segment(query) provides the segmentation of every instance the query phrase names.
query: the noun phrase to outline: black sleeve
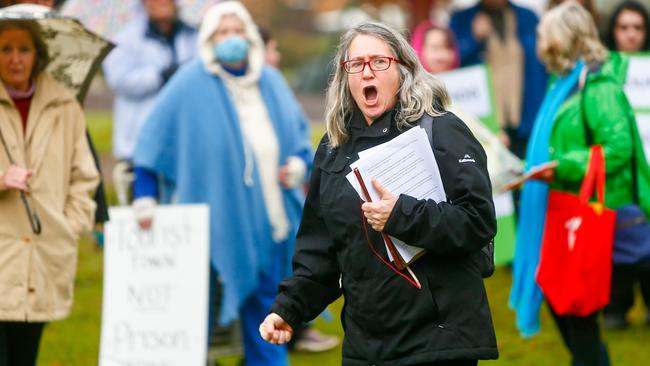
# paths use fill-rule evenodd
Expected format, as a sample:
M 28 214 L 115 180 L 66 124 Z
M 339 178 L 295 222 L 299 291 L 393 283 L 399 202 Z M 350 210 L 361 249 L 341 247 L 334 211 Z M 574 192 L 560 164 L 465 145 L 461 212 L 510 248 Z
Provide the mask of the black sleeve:
M 272 307 L 271 312 L 277 313 L 295 329 L 299 323 L 313 319 L 321 313 L 327 306 L 341 295 L 341 291 L 339 283 L 340 273 L 333 241 L 330 236 L 320 212 L 319 203 L 319 197 L 321 172 L 320 165 L 327 151 L 327 141 L 324 137 L 317 151 L 307 197 L 299 230 L 297 236 L 293 261 L 293 276 L 281 282 L 278 294 Z
M 97 169 L 99 173 L 100 180 L 94 196 L 94 200 L 96 204 L 95 217 L 95 224 L 101 223 L 102 224 L 109 221 L 108 206 L 103 180 L 101 172 L 100 160 L 95 147 L 92 139 L 87 129 L 86 131 L 86 136 L 89 146 L 92 155 Z
M 385 226 L 385 232 L 410 244 L 425 248 L 435 254 L 459 254 L 479 250 L 493 239 L 496 233 L 496 220 L 490 182 L 487 170 L 487 159 L 483 148 L 463 122 L 452 113 L 448 112 L 443 116 L 435 118 L 433 124 L 433 150 L 440 172 L 448 201 L 437 203 L 432 200 L 420 200 L 401 194 Z

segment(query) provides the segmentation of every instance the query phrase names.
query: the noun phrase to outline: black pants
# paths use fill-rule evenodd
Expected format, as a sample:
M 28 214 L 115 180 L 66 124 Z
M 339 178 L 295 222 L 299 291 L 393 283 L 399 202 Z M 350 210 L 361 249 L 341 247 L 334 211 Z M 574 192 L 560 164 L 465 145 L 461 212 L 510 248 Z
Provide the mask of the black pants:
M 516 156 L 520 159 L 525 160 L 526 151 L 528 142 L 528 138 L 522 137 L 518 133 L 516 128 L 509 127 L 505 127 L 504 131 L 507 135 L 510 141 L 509 150 Z M 519 216 L 520 198 L 521 190 L 517 189 L 512 192 L 515 212 L 515 219 L 518 220 Z
M 0 322 L 0 366 L 35 366 L 41 337 L 45 323 L 9 322 Z
M 417 366 L 475 366 L 479 363 L 478 362 L 477 360 L 453 360 L 449 361 L 439 361 L 430 363 L 420 364 L 414 365 Z
M 505 127 L 504 131 L 507 135 L 510 141 L 509 150 L 520 159 L 525 159 L 526 151 L 528 142 L 528 138 L 520 136 L 516 128 L 509 127 Z
M 647 307 L 650 307 L 650 266 L 643 267 L 635 266 L 614 266 L 612 272 L 610 303 L 603 312 L 607 315 L 612 315 L 624 317 L 627 312 L 634 305 L 634 286 L 637 281 L 639 282 L 642 296 Z
M 606 348 L 601 339 L 598 318 L 599 312 L 584 317 L 568 315 L 559 315 L 555 313 L 551 306 L 549 306 L 550 311 L 561 334 L 564 343 L 572 355 L 572 361 L 573 365 L 597 366 L 605 365 L 609 365 L 609 359 Z

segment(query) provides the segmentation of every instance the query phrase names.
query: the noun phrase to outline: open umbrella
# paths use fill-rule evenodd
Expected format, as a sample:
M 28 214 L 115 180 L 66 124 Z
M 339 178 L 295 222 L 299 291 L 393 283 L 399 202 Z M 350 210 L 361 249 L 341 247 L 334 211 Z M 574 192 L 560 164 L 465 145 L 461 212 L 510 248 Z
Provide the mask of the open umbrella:
M 65 85 L 74 92 L 81 104 L 84 98 L 93 77 L 104 58 L 113 47 L 111 43 L 86 29 L 78 20 L 62 16 L 45 6 L 26 4 L 7 7 L 0 10 L 0 23 L 7 20 L 36 22 L 41 26 L 43 39 L 48 48 L 50 62 L 45 71 L 55 79 Z M 32 230 L 36 235 L 41 233 L 41 224 L 38 214 L 29 204 L 25 192 L 21 191 L 20 196 L 28 215 Z M 6 145 L 4 137 L 0 132 L 0 141 L 12 165 L 14 161 Z
M 62 14 L 80 19 L 85 26 L 107 38 L 112 40 L 129 21 L 139 16 L 145 16 L 145 11 L 140 0 L 67 0 L 63 5 L 61 11 Z M 181 19 L 191 25 L 199 25 L 203 15 L 208 8 L 221 0 L 176 0 Z
M 44 6 L 28 4 L 8 6 L 0 10 L 0 23 L 4 20 L 18 20 L 33 21 L 39 24 L 43 32 L 43 39 L 47 45 L 51 61 L 45 70 L 49 75 L 69 88 L 75 93 L 79 101 L 82 102 L 94 75 L 100 66 L 103 59 L 114 46 L 108 41 L 85 28 L 78 20 L 62 15 Z

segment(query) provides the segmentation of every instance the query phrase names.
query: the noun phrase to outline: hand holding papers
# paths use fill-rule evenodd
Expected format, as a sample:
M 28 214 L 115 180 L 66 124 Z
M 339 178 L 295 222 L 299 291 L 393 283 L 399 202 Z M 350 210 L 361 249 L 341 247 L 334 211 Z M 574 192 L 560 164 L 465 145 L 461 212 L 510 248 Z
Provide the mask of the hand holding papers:
M 405 194 L 418 199 L 431 199 L 437 202 L 445 201 L 446 197 L 437 164 L 425 131 L 421 128 L 415 127 L 388 142 L 359 153 L 360 159 L 350 165 L 354 171 L 347 175 L 347 179 L 364 201 L 380 201 L 381 196 L 370 182 L 374 178 L 389 191 L 396 195 Z M 387 235 L 388 240 L 386 242 L 390 260 L 394 261 L 399 268 L 402 263 L 407 265 L 424 253 L 424 249 L 419 247 L 411 246 L 396 238 Z M 391 241 L 394 245 L 400 258 L 396 258 L 391 254 L 390 243 Z M 360 182 L 365 182 L 367 197 Z M 355 174 L 355 170 L 358 171 L 359 179 Z
M 518 189 L 528 180 L 535 179 L 537 180 L 548 181 L 552 180 L 552 177 L 555 169 L 559 163 L 558 161 L 550 161 L 531 168 L 530 170 L 502 187 L 499 191 L 501 192 L 505 192 L 509 190 Z

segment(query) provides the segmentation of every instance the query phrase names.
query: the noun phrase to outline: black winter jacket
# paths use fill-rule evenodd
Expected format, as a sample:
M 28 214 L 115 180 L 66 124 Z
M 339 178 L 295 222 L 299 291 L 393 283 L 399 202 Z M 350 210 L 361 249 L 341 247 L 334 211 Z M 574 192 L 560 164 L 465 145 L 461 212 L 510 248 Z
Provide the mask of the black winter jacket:
M 349 140 L 336 149 L 329 148 L 326 136 L 317 149 L 310 185 L 293 259 L 293 276 L 281 283 L 278 296 L 271 310 L 279 315 L 295 328 L 300 322 L 313 319 L 342 294 L 345 300 L 341 318 L 345 334 L 343 345 L 343 365 L 411 365 L 442 360 L 463 359 L 494 359 L 499 356 L 487 298 L 481 273 L 485 264 L 481 250 L 496 234 L 496 220 L 484 150 L 463 122 L 450 112 L 433 119 L 433 146 L 448 201 L 436 204 L 433 200 L 420 200 L 404 195 L 400 196 L 385 226 L 385 232 L 404 241 L 428 249 L 427 253 L 410 266 L 422 284 L 421 291 L 397 275 L 373 254 L 369 241 L 387 261 L 387 255 L 381 236 L 367 224 L 368 238 L 364 232 L 360 198 L 345 177 L 350 171 L 349 164 L 358 159 L 358 152 L 385 142 L 400 134 L 395 125 L 393 109 L 368 126 L 358 111 L 348 124 Z

